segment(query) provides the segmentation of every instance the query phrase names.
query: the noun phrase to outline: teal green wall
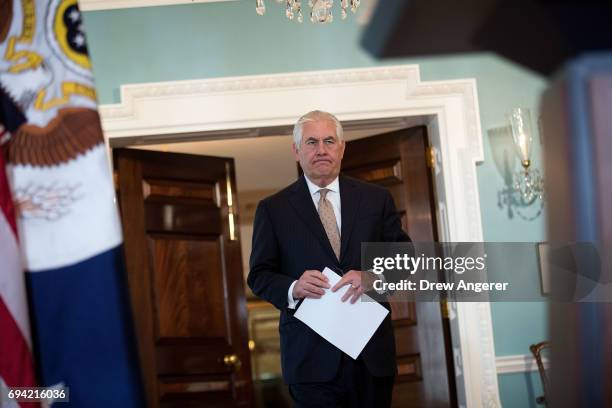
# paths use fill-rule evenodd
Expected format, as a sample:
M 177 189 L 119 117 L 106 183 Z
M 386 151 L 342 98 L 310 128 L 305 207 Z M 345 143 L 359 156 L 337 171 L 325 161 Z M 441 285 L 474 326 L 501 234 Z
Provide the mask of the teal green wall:
M 543 395 L 541 383 L 538 373 L 535 371 L 533 372 L 525 373 L 507 374 L 499 377 L 500 397 L 503 408 L 539 408 L 543 406 L 535 403 L 536 398 Z
M 542 241 L 545 237 L 543 214 L 533 220 L 524 220 L 514 212 L 511 218 L 506 207 L 501 208 L 498 203 L 498 191 L 504 187 L 503 158 L 503 143 L 490 143 L 492 131 L 504 125 L 504 113 L 516 106 L 537 107 L 540 94 L 547 84 L 544 79 L 516 65 L 491 54 L 377 61 L 358 47 L 361 29 L 352 17 L 345 21 L 338 20 L 327 26 L 301 25 L 285 20 L 281 6 L 268 0 L 268 13 L 262 18 L 254 13 L 253 1 L 231 2 L 90 12 L 85 13 L 90 53 L 94 64 L 99 100 L 104 104 L 119 102 L 119 88 L 121 84 L 330 69 L 368 67 L 389 64 L 420 64 L 422 80 L 440 80 L 456 78 L 476 78 L 484 143 L 484 162 L 477 167 L 484 234 L 486 241 Z M 491 306 L 497 356 L 528 353 L 528 345 L 546 339 L 546 306 L 542 303 L 498 303 Z M 530 391 L 529 384 L 518 375 L 500 375 L 501 394 L 506 406 L 524 406 L 515 401 L 527 401 Z M 539 146 L 536 141 L 533 162 L 539 167 Z M 537 270 L 533 264 L 533 285 L 539 284 Z M 533 208 L 526 208 L 526 214 L 531 217 L 535 212 Z M 511 152 L 505 151 L 506 157 L 512 157 Z

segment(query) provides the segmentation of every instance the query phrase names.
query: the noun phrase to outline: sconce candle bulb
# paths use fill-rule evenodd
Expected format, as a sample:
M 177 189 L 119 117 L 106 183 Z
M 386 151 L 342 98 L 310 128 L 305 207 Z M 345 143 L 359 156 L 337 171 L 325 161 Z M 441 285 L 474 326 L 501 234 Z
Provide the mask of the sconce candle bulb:
M 533 135 L 531 117 L 529 109 L 523 108 L 514 108 L 508 115 L 508 117 L 517 154 L 522 166 L 522 170 L 519 170 L 514 176 L 514 189 L 518 192 L 525 203 L 531 203 L 537 199 L 542 200 L 544 183 L 539 170 L 531 168 L 531 162 L 530 158 Z

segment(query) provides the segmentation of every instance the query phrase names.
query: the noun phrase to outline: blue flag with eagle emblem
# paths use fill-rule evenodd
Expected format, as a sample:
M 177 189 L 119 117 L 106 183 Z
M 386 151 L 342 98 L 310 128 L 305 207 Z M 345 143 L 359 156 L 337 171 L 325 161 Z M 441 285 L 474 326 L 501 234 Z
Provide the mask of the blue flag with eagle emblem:
M 81 14 L 76 0 L 2 0 L 0 20 L 0 124 L 5 131 L 0 139 L 0 154 L 5 154 L 7 165 L 6 169 L 16 210 L 19 245 L 25 266 L 33 352 L 39 385 L 47 387 L 68 387 L 70 402 L 60 404 L 67 407 L 144 407 L 144 402 L 122 255 L 122 236 L 108 159 L 98 114 L 93 79 Z M 7 354 L 13 350 L 0 350 L 0 361 Z M 0 400 L 0 406 L 15 406 L 8 402 Z

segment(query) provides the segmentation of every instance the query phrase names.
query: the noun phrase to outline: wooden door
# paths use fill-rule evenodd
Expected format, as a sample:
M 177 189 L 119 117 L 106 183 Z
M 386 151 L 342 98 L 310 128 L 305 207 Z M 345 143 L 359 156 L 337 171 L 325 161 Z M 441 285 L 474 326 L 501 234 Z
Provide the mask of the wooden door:
M 415 243 L 438 241 L 435 212 L 433 178 L 428 157 L 428 141 L 425 127 L 416 127 L 347 142 L 342 168 L 343 173 L 356 178 L 384 186 L 391 192 L 401 217 L 403 228 Z M 456 398 L 448 322 L 443 319 L 441 306 L 435 302 L 401 303 L 392 303 L 392 317 L 395 330 L 398 374 L 394 390 L 393 407 L 443 407 L 456 406 Z
M 251 406 L 252 396 L 246 310 L 237 214 L 236 190 L 233 159 L 127 149 L 117 149 L 113 152 L 123 227 L 126 264 L 142 369 L 149 407 L 218 407 Z

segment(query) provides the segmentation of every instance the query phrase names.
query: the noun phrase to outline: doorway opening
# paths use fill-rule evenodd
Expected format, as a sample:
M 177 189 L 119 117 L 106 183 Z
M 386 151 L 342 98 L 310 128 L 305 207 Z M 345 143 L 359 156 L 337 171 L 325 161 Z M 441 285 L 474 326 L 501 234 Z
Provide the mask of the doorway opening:
M 113 147 L 131 147 L 152 151 L 233 158 L 238 210 L 237 215 L 242 264 L 242 277 L 248 308 L 248 344 L 251 354 L 251 367 L 255 405 L 259 407 L 290 407 L 290 398 L 282 381 L 278 327 L 279 311 L 269 304 L 253 296 L 246 284 L 255 210 L 259 201 L 294 182 L 298 176 L 298 169 L 292 153 L 291 127 L 246 130 L 259 137 L 236 137 L 236 133 L 218 134 L 210 141 L 211 136 L 183 135 L 188 141 L 177 142 L 177 137 L 149 137 L 113 140 Z M 406 231 L 419 241 L 438 239 L 437 213 L 427 129 L 423 126 L 410 126 L 428 119 L 412 117 L 346 123 L 344 136 L 348 145 L 343 170 L 346 174 L 387 187 L 392 192 Z M 435 394 L 435 401 L 440 402 L 443 398 L 445 406 L 454 406 L 456 401 L 450 329 L 438 305 L 408 305 L 396 306 L 393 312 L 398 350 L 398 380 L 394 397 L 394 406 L 404 406 L 408 403 L 430 407 L 434 400 L 428 401 Z M 425 335 L 419 332 L 419 323 L 431 330 L 432 320 L 438 332 Z M 440 338 L 436 351 L 429 343 L 419 345 L 419 340 Z
M 352 124 L 382 122 L 398 117 L 404 123 L 403 127 L 425 125 L 434 151 L 432 157 L 436 164 L 434 174 L 437 197 L 440 239 L 449 242 L 482 242 L 483 233 L 476 165 L 484 160 L 483 142 L 476 79 L 470 78 L 430 81 L 422 81 L 418 64 L 388 66 L 202 79 L 121 85 L 121 103 L 99 106 L 105 135 L 112 146 L 188 141 L 194 138 L 211 138 L 253 137 L 266 134 L 288 134 L 287 128 L 301 114 L 315 107 L 334 113 L 348 126 Z M 490 304 L 477 302 L 451 303 L 449 307 L 458 401 L 461 406 L 500 406 Z M 277 129 L 278 133 L 261 131 L 262 127 L 268 130 Z

